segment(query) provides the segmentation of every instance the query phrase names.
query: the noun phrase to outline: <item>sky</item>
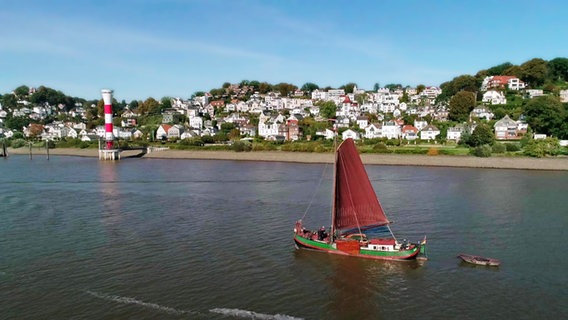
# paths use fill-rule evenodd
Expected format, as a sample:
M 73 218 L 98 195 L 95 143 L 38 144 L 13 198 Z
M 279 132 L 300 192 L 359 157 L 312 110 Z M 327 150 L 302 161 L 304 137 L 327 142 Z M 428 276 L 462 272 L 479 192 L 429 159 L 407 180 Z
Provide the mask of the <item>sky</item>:
M 436 86 L 464 74 L 474 75 L 479 71 L 507 62 L 519 65 L 533 58 L 551 59 L 568 56 L 568 1 L 483 1 L 412 1 L 254 0 L 113 0 L 85 1 L 0 0 L 0 94 L 8 93 L 20 86 L 38 87 L 42 85 L 61 91 L 67 95 L 88 99 L 100 99 L 100 89 L 112 89 L 117 100 L 144 100 L 150 97 L 157 99 L 168 96 L 188 99 L 193 93 L 221 87 L 224 82 L 238 83 L 244 80 L 264 81 L 274 84 L 285 82 L 300 86 L 309 81 L 323 87 L 337 87 L 352 82 L 364 89 L 371 90 L 375 83 Z

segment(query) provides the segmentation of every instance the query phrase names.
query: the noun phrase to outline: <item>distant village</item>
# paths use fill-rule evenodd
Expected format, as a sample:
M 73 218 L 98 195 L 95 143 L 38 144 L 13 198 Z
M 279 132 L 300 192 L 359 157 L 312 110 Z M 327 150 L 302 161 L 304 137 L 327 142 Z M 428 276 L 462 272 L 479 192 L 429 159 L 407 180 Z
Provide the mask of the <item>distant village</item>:
M 515 120 L 507 115 L 497 120 L 490 107 L 508 103 L 503 90 L 521 91 L 527 100 L 544 94 L 542 89 L 528 89 L 519 78 L 512 76 L 487 76 L 481 86 L 482 98 L 471 112 L 469 121 L 446 128 L 444 133 L 434 124 L 448 121 L 448 102 L 437 102 L 437 98 L 443 91 L 437 86 L 424 86 L 417 88 L 379 88 L 375 91 L 367 91 L 354 87 L 351 93 L 341 89 L 318 89 L 308 92 L 297 89 L 285 96 L 278 92 L 258 93 L 253 87 L 233 84 L 224 89 L 232 94 L 229 98 L 222 99 L 208 93 L 185 100 L 181 98 L 171 98 L 171 107 L 161 111 L 162 122 L 149 136 L 141 129 L 137 120 L 140 115 L 128 106 L 114 117 L 120 118 L 120 125 L 114 126 L 114 135 L 120 139 L 133 140 L 167 140 L 172 141 L 216 135 L 225 123 L 229 123 L 240 132 L 240 139 L 260 137 L 268 141 L 287 141 L 310 140 L 320 138 L 333 139 L 338 131 L 342 139 L 395 139 L 408 141 L 451 141 L 458 142 L 464 133 L 472 133 L 478 121 L 498 120 L 492 125 L 496 140 L 518 140 L 527 133 L 528 127 L 522 116 Z M 22 129 L 23 135 L 28 138 L 34 136 L 43 140 L 79 139 L 83 141 L 97 141 L 104 137 L 105 129 L 103 124 L 88 130 L 86 122 L 88 108 L 96 108 L 96 105 L 77 105 L 67 111 L 60 105 L 36 105 L 26 100 L 17 100 L 17 108 L 5 108 L 0 105 L 0 137 L 12 137 L 16 130 L 5 128 L 1 123 L 8 117 L 27 117 L 35 121 Z M 302 130 L 302 120 L 309 117 L 318 122 L 328 123 L 327 127 L 309 135 Z M 82 119 L 78 121 L 55 121 L 39 125 L 47 116 L 59 115 L 64 112 L 71 119 Z M 334 121 L 329 121 L 329 115 L 322 113 L 322 102 L 333 102 L 335 109 Z M 560 90 L 560 102 L 568 102 L 568 90 Z M 33 94 L 36 89 L 31 87 L 28 93 Z M 405 123 L 405 119 L 413 119 L 413 123 Z M 179 121 L 183 114 L 184 123 Z

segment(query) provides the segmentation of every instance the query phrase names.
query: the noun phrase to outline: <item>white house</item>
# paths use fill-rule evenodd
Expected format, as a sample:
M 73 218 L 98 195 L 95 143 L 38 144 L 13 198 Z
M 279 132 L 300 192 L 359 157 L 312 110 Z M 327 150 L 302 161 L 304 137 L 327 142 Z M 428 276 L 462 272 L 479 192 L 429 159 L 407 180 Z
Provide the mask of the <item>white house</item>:
M 420 119 L 415 119 L 414 123 L 414 127 L 420 131 L 421 130 L 428 125 L 428 122 L 426 120 Z
M 383 135 L 382 128 L 381 124 L 371 123 L 364 129 L 365 131 L 364 137 L 368 139 L 381 138 L 382 138 Z
M 173 125 L 165 124 L 161 124 L 158 128 L 156 132 L 156 137 L 155 135 L 156 140 L 164 139 L 168 137 L 168 131 L 172 126 Z
M 436 126 L 432 125 L 428 125 L 420 131 L 420 138 L 423 140 L 434 140 L 440 133 L 440 131 Z
M 419 129 L 414 126 L 410 125 L 405 125 L 402 127 L 401 134 L 403 139 L 410 140 L 415 140 L 419 137 L 418 136 Z
M 494 124 L 495 136 L 497 140 L 518 139 L 517 126 L 517 122 L 513 120 L 507 115 L 498 121 Z
M 342 133 L 342 139 L 345 140 L 349 138 L 351 138 L 354 140 L 359 140 L 360 138 L 360 134 L 354 130 L 348 129 Z
M 485 103 L 495 105 L 506 104 L 507 102 L 506 98 L 502 92 L 494 90 L 490 90 L 486 92 L 483 95 L 482 101 Z
M 368 126 L 369 122 L 367 117 L 365 116 L 359 116 L 358 118 L 357 116 L 356 122 L 359 128 L 364 128 Z
M 388 139 L 399 139 L 401 135 L 401 127 L 395 122 L 393 121 L 389 121 L 382 124 L 383 137 L 387 138 Z
M 462 124 L 457 124 L 457 125 L 453 127 L 449 127 L 447 131 L 446 139 L 452 141 L 459 142 L 463 133 L 465 130 L 464 125 Z
M 203 128 L 203 118 L 198 116 L 194 116 L 189 118 L 189 126 L 193 128 L 199 129 Z

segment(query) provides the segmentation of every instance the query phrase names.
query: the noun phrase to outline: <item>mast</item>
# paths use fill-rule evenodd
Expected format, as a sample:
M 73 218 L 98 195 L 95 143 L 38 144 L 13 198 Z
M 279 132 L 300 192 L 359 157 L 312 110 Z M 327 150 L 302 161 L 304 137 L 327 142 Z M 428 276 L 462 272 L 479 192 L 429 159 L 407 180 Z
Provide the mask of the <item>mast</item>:
M 332 201 L 331 228 L 330 230 L 332 242 L 334 242 L 335 232 L 336 207 L 337 182 L 337 160 L 338 156 L 337 147 L 337 134 L 335 120 L 333 119 L 331 120 L 334 122 L 333 126 L 334 138 L 333 151 L 334 155 L 333 172 L 333 182 Z

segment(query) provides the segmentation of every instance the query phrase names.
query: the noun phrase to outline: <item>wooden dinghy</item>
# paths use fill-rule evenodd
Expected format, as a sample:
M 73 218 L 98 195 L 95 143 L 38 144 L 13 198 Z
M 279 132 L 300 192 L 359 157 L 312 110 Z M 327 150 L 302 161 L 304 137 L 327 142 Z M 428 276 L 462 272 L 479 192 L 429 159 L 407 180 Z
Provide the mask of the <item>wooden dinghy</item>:
M 502 263 L 497 259 L 484 257 L 466 254 L 460 253 L 457 257 L 461 259 L 465 262 L 478 265 L 489 266 L 498 266 Z

